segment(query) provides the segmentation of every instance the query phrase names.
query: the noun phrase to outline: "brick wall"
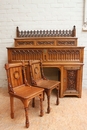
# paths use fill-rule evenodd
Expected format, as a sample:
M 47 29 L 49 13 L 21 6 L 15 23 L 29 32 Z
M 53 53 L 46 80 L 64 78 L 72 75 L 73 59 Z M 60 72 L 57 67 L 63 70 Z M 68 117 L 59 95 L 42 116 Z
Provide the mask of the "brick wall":
M 56 29 L 72 29 L 73 25 L 75 25 L 77 30 L 76 35 L 78 38 L 78 45 L 81 46 L 85 46 L 84 60 L 83 79 L 83 87 L 86 87 L 87 73 L 87 62 L 86 58 L 87 52 L 87 43 L 86 45 L 87 39 L 87 32 L 83 32 L 82 30 L 83 20 L 83 0 L 2 0 L 4 1 L 0 1 L 0 87 L 2 86 L 6 86 L 6 75 L 4 67 L 4 65 L 7 61 L 7 52 L 6 47 L 9 47 L 14 46 L 14 38 L 16 35 L 15 31 L 17 26 L 19 26 L 21 30 L 37 30 Z

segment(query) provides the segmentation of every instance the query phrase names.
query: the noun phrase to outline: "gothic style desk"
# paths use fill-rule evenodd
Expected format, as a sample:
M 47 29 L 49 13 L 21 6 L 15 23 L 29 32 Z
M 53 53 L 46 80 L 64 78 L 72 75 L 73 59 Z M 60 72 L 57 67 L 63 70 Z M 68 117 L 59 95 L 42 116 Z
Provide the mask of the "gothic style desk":
M 60 71 L 60 80 L 61 84 L 60 89 L 60 97 L 69 96 L 74 96 L 81 97 L 82 87 L 82 81 L 83 65 L 84 51 L 84 47 L 77 46 L 78 42 L 78 38 L 76 38 L 76 30 L 75 25 L 72 30 L 60 30 L 46 31 L 42 30 L 38 31 L 19 31 L 19 29 L 17 26 L 16 35 L 17 36 L 14 40 L 15 47 L 7 47 L 8 57 L 8 61 L 9 63 L 20 62 L 21 60 L 25 60 L 26 63 L 29 60 L 37 60 L 42 59 L 44 68 L 45 67 L 55 67 L 59 69 Z M 29 70 L 29 68 L 26 68 L 27 72 L 26 70 L 28 80 L 30 83 Z

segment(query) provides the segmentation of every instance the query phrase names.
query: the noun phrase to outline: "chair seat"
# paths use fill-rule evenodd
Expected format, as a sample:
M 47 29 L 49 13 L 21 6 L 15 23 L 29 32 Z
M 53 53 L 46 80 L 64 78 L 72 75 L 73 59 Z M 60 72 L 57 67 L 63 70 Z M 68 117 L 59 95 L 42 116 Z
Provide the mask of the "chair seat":
M 46 80 L 42 79 L 38 81 L 36 81 L 38 87 L 44 88 L 47 89 L 55 88 L 55 86 L 57 86 L 58 84 L 58 87 L 60 82 L 59 81 L 51 80 Z
M 15 88 L 14 91 L 14 95 L 18 97 L 20 97 L 26 99 L 26 98 L 30 99 L 34 97 L 36 97 L 34 96 L 42 92 L 44 89 L 31 86 L 22 86 Z M 21 90 L 20 88 L 21 87 Z

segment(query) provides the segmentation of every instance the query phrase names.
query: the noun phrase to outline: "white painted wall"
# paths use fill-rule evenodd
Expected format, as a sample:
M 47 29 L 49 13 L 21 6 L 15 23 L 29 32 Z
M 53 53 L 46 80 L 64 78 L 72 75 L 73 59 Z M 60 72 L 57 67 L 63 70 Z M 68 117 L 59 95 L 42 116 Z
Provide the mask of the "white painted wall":
M 7 61 L 7 52 L 6 47 L 9 47 L 14 46 L 14 39 L 16 35 L 16 28 L 18 25 L 20 29 L 23 30 L 36 30 L 45 29 L 43 30 L 49 29 L 47 30 L 54 29 L 72 29 L 73 25 L 75 25 L 77 30 L 76 35 L 78 38 L 78 46 L 85 46 L 84 59 L 83 81 L 83 87 L 87 87 L 87 81 L 86 83 L 87 77 L 87 62 L 86 58 L 87 52 L 87 32 L 83 32 L 82 30 L 83 20 L 83 14 L 84 0 L 0 0 L 0 87 L 2 87 L 6 86 L 6 73 L 4 67 L 4 65 Z

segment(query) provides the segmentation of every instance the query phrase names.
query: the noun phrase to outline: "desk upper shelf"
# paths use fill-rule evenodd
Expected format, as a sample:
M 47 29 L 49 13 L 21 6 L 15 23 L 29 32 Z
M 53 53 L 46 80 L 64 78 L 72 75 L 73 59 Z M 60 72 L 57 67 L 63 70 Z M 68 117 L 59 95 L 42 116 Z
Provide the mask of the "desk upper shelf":
M 22 47 L 37 46 L 77 46 L 76 30 L 75 26 L 74 25 L 72 30 L 42 30 L 38 31 L 40 30 L 28 31 L 19 31 L 19 29 L 17 26 L 16 31 L 16 38 L 14 39 L 15 45 L 15 47 Z

